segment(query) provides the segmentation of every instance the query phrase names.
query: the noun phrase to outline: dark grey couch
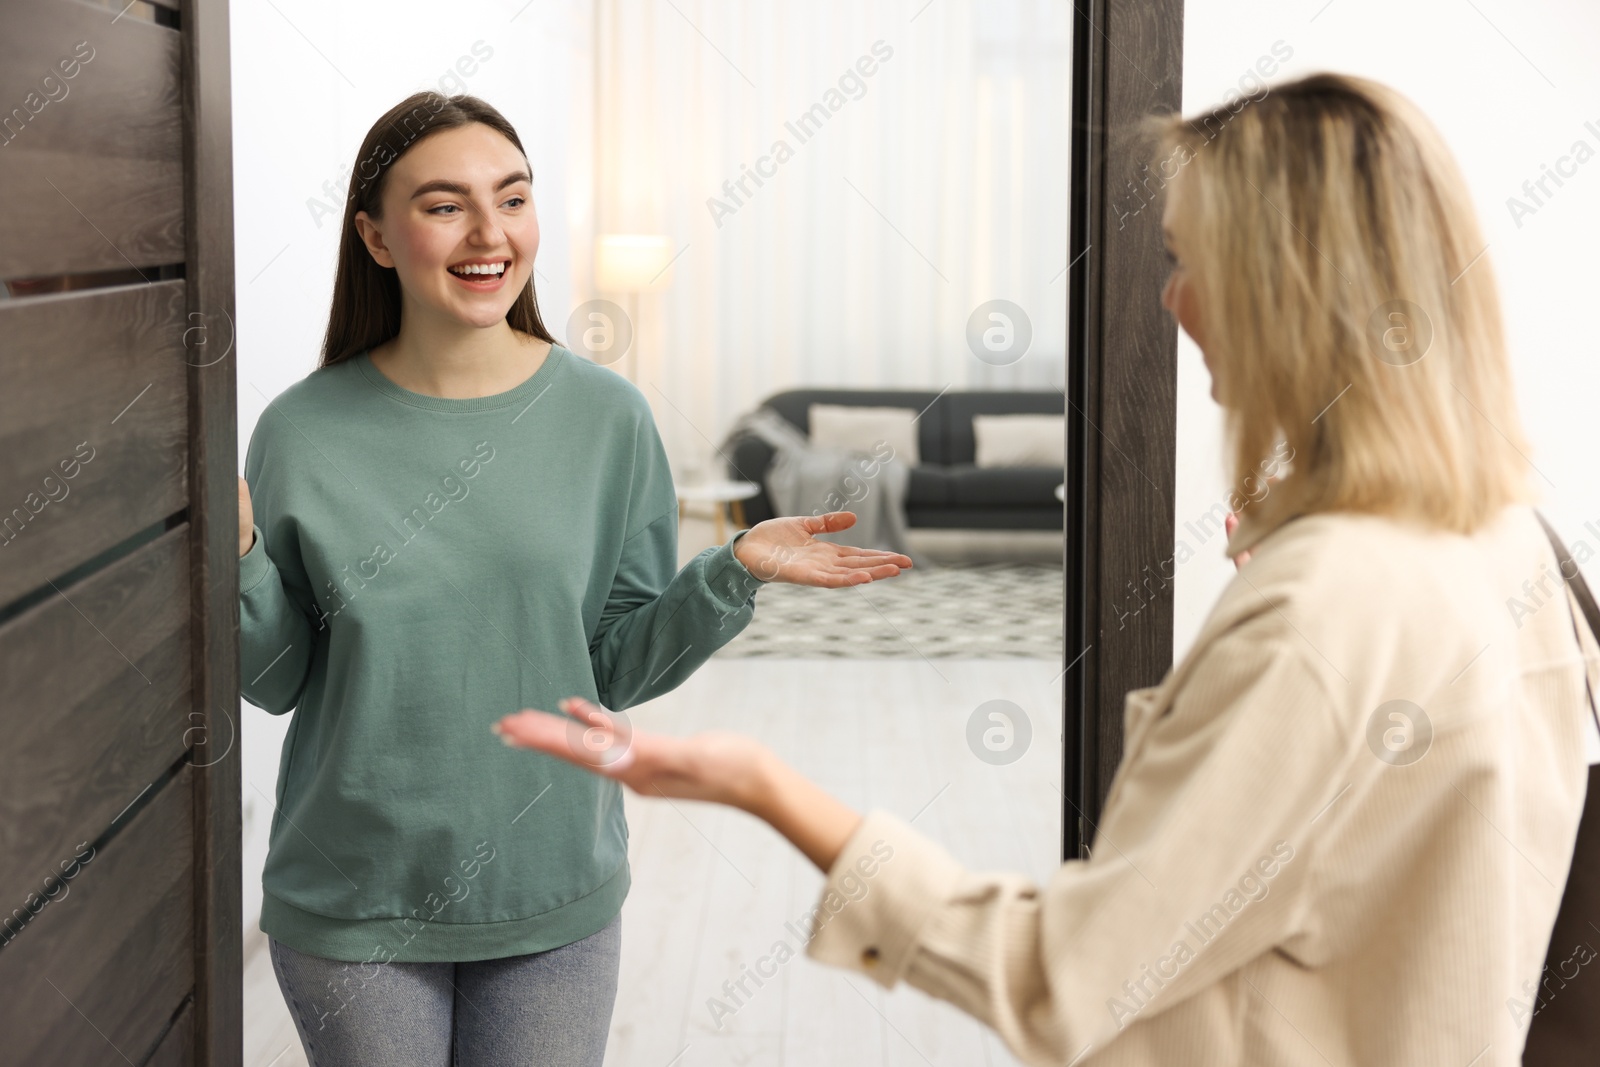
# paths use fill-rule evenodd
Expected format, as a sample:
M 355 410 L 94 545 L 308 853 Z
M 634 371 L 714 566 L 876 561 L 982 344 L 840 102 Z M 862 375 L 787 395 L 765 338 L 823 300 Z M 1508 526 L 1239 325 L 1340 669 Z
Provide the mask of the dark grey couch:
M 1063 530 L 1063 506 L 1054 489 L 1064 481 L 1062 467 L 979 468 L 974 465 L 975 447 L 972 418 L 976 414 L 1064 414 L 1065 400 L 1061 391 L 890 391 L 808 388 L 776 393 L 763 402 L 809 436 L 808 411 L 811 404 L 906 407 L 925 412 L 918 420 L 920 464 L 911 469 L 906 505 L 907 523 L 911 528 Z M 762 484 L 762 492 L 744 502 L 744 516 L 750 525 L 775 516 L 765 488 L 765 475 L 775 455 L 771 446 L 756 436 L 745 434 L 735 438 L 729 453 L 728 477 Z

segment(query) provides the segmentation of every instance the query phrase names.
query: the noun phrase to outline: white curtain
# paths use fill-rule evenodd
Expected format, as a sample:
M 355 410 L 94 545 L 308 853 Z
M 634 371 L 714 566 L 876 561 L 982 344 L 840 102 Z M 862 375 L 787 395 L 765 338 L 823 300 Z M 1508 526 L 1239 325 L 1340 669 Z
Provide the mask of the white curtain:
M 574 305 L 594 295 L 623 300 L 594 290 L 593 241 L 598 232 L 667 234 L 677 255 L 668 289 L 639 298 L 637 385 L 649 397 L 678 476 L 723 473 L 713 447 L 734 419 L 774 391 L 801 385 L 944 389 L 1060 387 L 1064 382 L 1068 205 L 1070 7 L 1049 0 L 830 2 L 791 0 L 592 0 L 592 79 L 574 80 L 569 208 Z M 999 298 L 1022 307 L 1033 333 L 1026 356 L 1004 367 L 979 360 L 967 345 L 968 319 L 980 305 Z

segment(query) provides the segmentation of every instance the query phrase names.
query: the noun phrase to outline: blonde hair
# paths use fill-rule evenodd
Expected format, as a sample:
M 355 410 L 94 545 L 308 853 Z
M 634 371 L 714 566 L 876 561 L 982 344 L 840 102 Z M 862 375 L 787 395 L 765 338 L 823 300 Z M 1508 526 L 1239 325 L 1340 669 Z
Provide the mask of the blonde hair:
M 1294 515 L 1339 510 L 1396 515 L 1458 532 L 1472 532 L 1507 504 L 1529 498 L 1527 448 L 1513 395 L 1495 283 L 1470 197 L 1451 154 L 1436 130 L 1412 103 L 1384 85 L 1353 77 L 1322 73 L 1279 86 L 1192 119 L 1156 115 L 1145 124 L 1162 149 L 1162 178 L 1179 178 L 1172 222 L 1197 299 L 1220 402 L 1226 410 L 1235 478 L 1253 471 L 1281 439 L 1292 449 L 1292 470 L 1260 504 L 1259 520 L 1274 525 Z

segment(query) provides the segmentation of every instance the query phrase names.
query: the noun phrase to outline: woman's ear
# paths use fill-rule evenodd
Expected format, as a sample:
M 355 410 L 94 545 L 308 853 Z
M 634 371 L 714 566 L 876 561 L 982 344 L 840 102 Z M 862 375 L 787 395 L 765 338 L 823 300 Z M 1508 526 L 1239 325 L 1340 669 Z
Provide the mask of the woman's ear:
M 391 268 L 395 266 L 392 255 L 384 244 L 381 232 L 376 223 L 365 210 L 356 214 L 354 221 L 358 233 L 376 263 L 381 266 Z

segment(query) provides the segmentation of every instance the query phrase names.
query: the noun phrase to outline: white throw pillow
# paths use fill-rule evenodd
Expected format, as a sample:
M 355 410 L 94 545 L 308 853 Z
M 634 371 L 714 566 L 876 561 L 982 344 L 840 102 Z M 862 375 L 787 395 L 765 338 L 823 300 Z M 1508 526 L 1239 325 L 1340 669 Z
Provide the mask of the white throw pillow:
M 975 463 L 977 467 L 1064 467 L 1065 415 L 1041 414 L 1012 414 L 1008 415 L 974 415 L 973 420 L 976 449 Z
M 867 453 L 882 460 L 888 458 L 879 442 L 886 442 L 893 450 L 893 457 L 910 467 L 920 464 L 916 419 L 919 412 L 912 408 L 811 404 L 808 411 L 811 443 L 818 447 L 842 451 Z

